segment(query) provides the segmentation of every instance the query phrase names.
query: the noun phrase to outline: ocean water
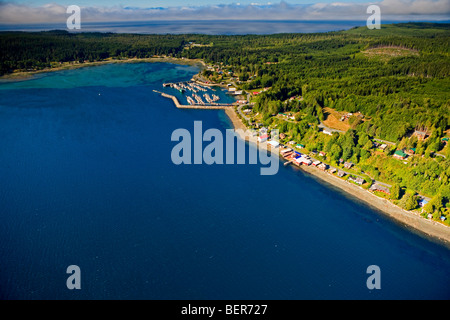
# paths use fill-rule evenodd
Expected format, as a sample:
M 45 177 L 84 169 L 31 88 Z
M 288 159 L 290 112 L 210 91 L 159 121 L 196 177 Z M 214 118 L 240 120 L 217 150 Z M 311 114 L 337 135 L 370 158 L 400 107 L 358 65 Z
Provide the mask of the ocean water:
M 218 21 L 204 20 L 193 20 L 171 21 L 136 21 L 114 22 L 83 22 L 80 32 L 103 32 L 126 33 L 153 34 L 199 34 L 222 35 L 255 34 L 294 33 L 324 32 L 342 30 L 357 26 L 365 26 L 366 20 L 344 21 L 276 21 L 222 20 Z M 0 31 L 45 31 L 58 29 L 63 30 L 67 29 L 65 21 L 58 24 L 54 23 L 50 24 L 22 24 L 18 25 L 4 24 L 0 24 Z
M 310 33 L 327 32 L 345 30 L 355 27 L 366 26 L 368 15 L 360 18 L 355 17 L 355 20 L 310 20 L 306 21 L 298 20 L 165 20 L 143 21 L 103 22 L 82 22 L 80 30 L 68 30 L 71 32 L 101 32 L 124 33 L 151 34 L 196 34 L 219 35 L 240 35 L 253 34 L 257 35 L 287 33 Z M 66 24 L 66 20 L 59 23 L 19 24 L 2 24 L 0 21 L 0 31 L 25 31 L 30 32 L 56 30 L 67 30 Z M 383 19 L 382 24 L 402 23 L 412 21 L 430 22 L 439 23 L 449 23 L 448 16 L 440 15 L 441 16 L 428 17 L 418 16 L 398 17 L 398 20 L 390 19 Z
M 226 129 L 232 125 L 222 110 L 178 110 L 169 99 L 162 98 L 151 90 L 162 90 L 162 82 L 188 80 L 199 70 L 195 67 L 161 63 L 107 65 L 43 74 L 30 81 L 0 82 L 0 299 L 450 299 L 450 250 L 413 232 L 295 168 L 281 166 L 277 176 L 260 176 L 260 165 L 173 165 L 170 154 L 176 143 L 171 141 L 171 133 L 180 127 L 193 131 L 194 121 L 202 121 L 204 130 L 209 128 Z M 381 290 L 368 290 L 366 268 L 377 264 L 381 271 Z M 81 270 L 81 290 L 67 290 L 68 265 L 78 265 Z

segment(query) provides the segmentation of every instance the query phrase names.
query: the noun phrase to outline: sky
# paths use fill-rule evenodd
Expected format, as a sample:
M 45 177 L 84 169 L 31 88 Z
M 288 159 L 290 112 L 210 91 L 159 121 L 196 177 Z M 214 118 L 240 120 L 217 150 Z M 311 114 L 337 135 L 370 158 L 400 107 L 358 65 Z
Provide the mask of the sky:
M 273 2 L 253 0 L 165 0 L 22 0 L 0 0 L 0 24 L 51 23 L 58 23 L 65 22 L 69 15 L 66 11 L 69 5 L 78 5 L 81 9 L 82 21 L 91 22 L 181 20 L 299 20 L 303 21 L 318 20 L 363 20 L 368 18 L 367 9 L 370 4 L 378 5 L 381 10 L 382 19 L 406 21 L 437 21 L 450 20 L 450 0 L 378 0 L 374 1 L 360 0 L 323 0 L 316 2 L 305 0 L 271 0 Z

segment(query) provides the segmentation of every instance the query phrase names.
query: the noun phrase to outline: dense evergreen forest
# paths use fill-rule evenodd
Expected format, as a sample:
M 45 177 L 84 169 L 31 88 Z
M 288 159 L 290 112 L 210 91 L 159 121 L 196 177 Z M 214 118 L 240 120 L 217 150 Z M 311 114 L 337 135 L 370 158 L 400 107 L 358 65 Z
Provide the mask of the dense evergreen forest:
M 253 98 L 253 113 L 266 126 L 278 126 L 290 139 L 303 144 L 310 150 L 326 151 L 329 162 L 337 165 L 340 160 L 356 163 L 360 171 L 372 178 L 393 184 L 396 191 L 392 197 L 407 209 L 415 208 L 411 196 L 418 193 L 434 198 L 425 210 L 436 218 L 447 215 L 450 221 L 450 149 L 447 145 L 450 125 L 450 24 L 416 23 L 384 25 L 380 30 L 369 30 L 365 26 L 344 31 L 323 33 L 227 36 L 193 35 L 150 35 L 91 33 L 69 33 L 65 31 L 56 31 L 32 33 L 14 32 L 0 32 L 0 75 L 20 70 L 39 70 L 70 61 L 82 63 L 110 58 L 148 58 L 156 55 L 201 59 L 215 67 L 204 71 L 203 76 L 217 82 L 232 80 L 235 85 L 246 92 L 259 92 Z M 330 116 L 331 111 L 341 113 L 358 114 L 362 117 L 350 117 L 347 131 L 330 136 L 321 134 L 318 126 Z M 414 156 L 406 164 L 391 157 L 396 150 L 414 150 Z M 376 138 L 392 142 L 383 153 L 376 149 Z M 279 114 L 293 114 L 294 121 L 280 121 Z M 415 131 L 426 132 L 426 139 L 417 139 Z
M 380 30 L 369 30 L 365 28 L 354 28 L 348 31 L 310 34 L 285 34 L 261 36 L 149 35 L 90 33 L 70 33 L 66 31 L 55 31 L 34 33 L 8 32 L 0 33 L 0 75 L 19 70 L 37 70 L 51 67 L 60 62 L 77 61 L 81 63 L 88 61 L 99 61 L 108 58 L 146 58 L 159 55 L 202 59 L 207 62 L 216 64 L 221 63 L 238 75 L 240 80 L 247 82 L 242 89 L 250 90 L 261 87 L 271 87 L 271 90 L 261 95 L 257 105 L 258 110 L 269 115 L 281 112 L 301 110 L 321 118 L 321 109 L 326 107 L 353 112 L 359 111 L 368 117 L 374 117 L 371 130 L 381 139 L 396 141 L 418 126 L 429 128 L 438 127 L 445 131 L 450 123 L 449 116 L 450 24 L 411 23 L 385 26 Z M 370 49 L 396 47 L 403 49 L 399 55 L 370 55 Z M 302 95 L 305 99 L 284 105 L 278 103 L 296 95 Z M 207 45 L 185 49 L 189 42 Z

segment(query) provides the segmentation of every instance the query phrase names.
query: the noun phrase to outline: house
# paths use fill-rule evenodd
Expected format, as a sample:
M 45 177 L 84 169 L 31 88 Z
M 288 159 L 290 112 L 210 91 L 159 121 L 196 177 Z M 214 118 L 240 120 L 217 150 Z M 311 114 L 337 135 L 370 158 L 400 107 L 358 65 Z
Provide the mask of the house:
M 419 205 L 422 209 L 427 203 L 428 205 L 428 201 L 425 199 L 421 199 L 419 202 Z
M 349 162 L 345 162 L 344 164 L 344 168 L 349 169 L 350 169 L 355 165 L 353 163 Z
M 317 166 L 320 170 L 325 171 L 328 169 L 328 165 L 324 163 L 321 163 L 321 164 Z
M 423 131 L 419 131 L 417 130 L 412 134 L 415 136 L 420 140 L 425 140 L 427 136 L 427 132 Z
M 316 161 L 312 163 L 312 165 L 318 167 L 321 163 L 321 161 Z
M 387 145 L 387 144 L 381 144 L 379 148 L 384 151 L 385 149 L 386 151 Z
M 325 128 L 322 132 L 325 134 L 332 136 L 332 132 L 326 129 Z
M 320 153 L 319 151 L 319 156 L 324 157 L 326 156 L 326 153 L 322 151 Z
M 267 143 L 270 144 L 273 148 L 277 148 L 279 145 L 280 144 L 276 141 L 272 140 Z
M 359 185 L 365 184 L 363 183 L 365 182 L 363 178 L 359 177 L 355 177 L 351 176 L 348 179 L 348 180 L 353 182 Z
M 393 156 L 395 159 L 404 160 L 407 156 L 407 154 L 406 154 L 401 150 L 397 150 L 394 154 Z
M 337 172 L 337 169 L 336 168 L 332 168 L 328 171 L 332 174 L 333 174 Z
M 448 138 L 450 137 L 444 137 L 443 139 L 442 137 L 442 142 L 446 144 L 448 143 L 450 139 Z
M 266 134 L 262 135 L 261 134 L 258 138 L 258 141 L 262 143 L 262 142 L 266 142 L 268 138 L 268 135 Z
M 446 217 L 445 216 L 441 216 L 440 219 L 441 221 L 445 221 L 446 219 Z
M 408 149 L 405 153 L 410 156 L 413 156 L 415 154 L 416 150 L 416 148 L 410 148 L 412 149 Z
M 347 174 L 343 171 L 339 170 L 338 173 L 338 177 L 342 177 L 341 178 L 345 176 Z
M 372 185 L 369 190 L 372 191 L 377 191 L 382 192 L 388 195 L 390 195 L 390 189 L 387 187 L 376 183 Z
M 312 164 L 312 161 L 307 159 L 302 156 L 301 157 L 297 157 L 294 161 L 299 165 L 304 164 L 302 165 L 306 165 L 308 166 Z
M 356 183 L 360 185 L 362 185 L 366 182 L 365 181 L 363 178 L 359 177 L 356 179 Z
M 294 154 L 291 150 L 290 152 L 286 152 L 281 155 L 286 159 L 295 159 L 295 157 L 293 157 L 293 153 Z
M 305 145 L 301 144 L 297 144 L 296 147 L 300 149 L 305 148 Z
M 283 133 L 280 133 L 279 137 L 281 138 L 279 139 L 285 139 L 286 137 L 287 136 Z

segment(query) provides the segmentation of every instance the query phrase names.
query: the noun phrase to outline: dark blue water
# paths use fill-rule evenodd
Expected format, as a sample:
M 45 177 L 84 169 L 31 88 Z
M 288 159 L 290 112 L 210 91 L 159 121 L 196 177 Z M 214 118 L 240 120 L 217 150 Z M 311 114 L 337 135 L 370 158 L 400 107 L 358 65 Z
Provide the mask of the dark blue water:
M 0 299 L 342 299 L 449 299 L 450 250 L 413 233 L 294 168 L 281 167 L 276 176 L 260 176 L 260 165 L 174 165 L 171 160 L 171 134 L 177 127 L 192 130 L 194 121 L 201 120 L 204 128 L 230 129 L 231 124 L 223 111 L 177 110 L 171 101 L 153 93 L 153 89 L 161 90 L 161 82 L 188 80 L 199 70 L 195 67 L 145 63 L 110 65 L 44 74 L 34 80 L 0 84 Z M 66 267 L 77 264 L 81 269 L 81 290 L 71 291 L 66 288 Z M 368 265 L 378 265 L 381 270 L 381 290 L 369 290 L 366 286 Z

